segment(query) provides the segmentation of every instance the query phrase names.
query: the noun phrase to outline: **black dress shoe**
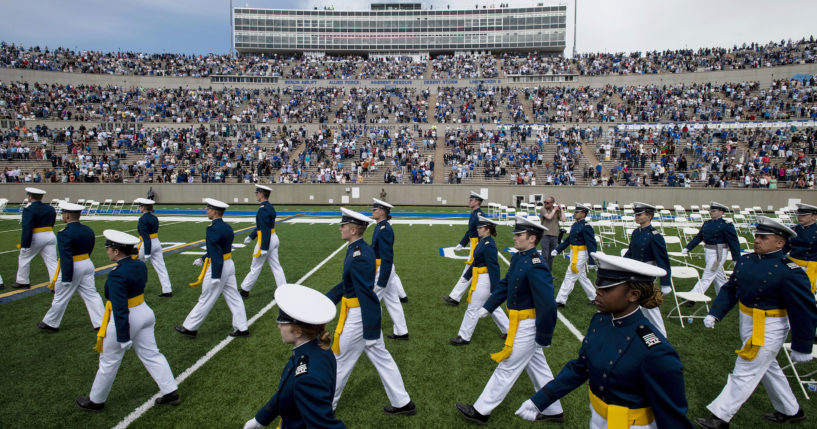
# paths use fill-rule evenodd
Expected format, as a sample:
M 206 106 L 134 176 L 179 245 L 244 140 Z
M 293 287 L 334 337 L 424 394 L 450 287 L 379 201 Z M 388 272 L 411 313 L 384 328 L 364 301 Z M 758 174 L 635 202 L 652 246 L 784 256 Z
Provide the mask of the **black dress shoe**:
M 155 402 L 156 405 L 162 405 L 166 404 L 173 405 L 177 405 L 181 403 L 181 400 L 177 390 L 172 392 L 162 396 L 162 397 L 156 399 Z
M 189 330 L 180 325 L 176 325 L 178 326 L 175 326 L 175 330 L 181 334 L 191 338 L 195 338 L 197 334 L 197 331 L 195 331 Z
M 449 296 L 443 296 L 442 299 L 446 304 L 453 306 L 457 306 L 459 305 L 459 301 L 453 299 Z
M 701 427 L 707 429 L 729 429 L 729 423 L 722 420 L 714 415 L 711 415 L 707 418 L 696 418 L 695 423 Z
M 401 303 L 406 303 L 408 302 L 408 298 L 407 296 L 405 297 L 400 297 L 399 299 Z
M 56 328 L 48 325 L 41 321 L 39 321 L 36 326 L 40 329 L 45 332 L 51 333 L 55 333 L 59 331 L 59 328 Z
M 804 411 L 800 408 L 796 414 L 791 416 L 775 411 L 774 413 L 770 413 L 764 414 L 764 418 L 770 421 L 777 423 L 794 423 L 802 421 L 806 418 Z
M 157 295 L 160 297 L 172 297 L 173 295 L 173 293 L 172 292 L 169 292 L 165 293 L 161 293 Z
M 417 410 L 415 406 L 411 400 L 409 403 L 402 407 L 397 408 L 390 405 L 383 408 L 383 410 L 386 414 L 397 415 L 412 415 L 416 414 Z
M 449 339 L 450 344 L 457 346 L 470 344 L 470 341 L 468 340 L 463 339 L 462 337 L 458 335 L 457 337 Z
M 12 285 L 12 288 L 17 289 L 30 289 L 30 284 L 26 284 L 14 283 L 16 284 Z
M 567 306 L 563 303 L 557 303 L 557 308 L 564 308 Z
M 101 412 L 104 408 L 104 403 L 95 403 L 90 400 L 89 397 L 84 397 L 80 396 L 75 398 L 75 402 L 79 408 L 89 411 L 97 412 Z
M 408 333 L 402 335 L 390 334 L 387 335 L 387 338 L 391 339 L 400 340 L 409 340 L 409 336 Z
M 242 331 L 237 329 L 235 330 L 229 334 L 229 336 L 234 337 L 247 337 L 250 335 L 249 330 L 246 330 Z
M 507 339 L 507 335 L 509 334 L 506 333 L 502 334 L 501 332 L 499 335 L 499 338 L 503 340 L 503 341 Z
M 472 405 L 466 404 L 462 404 L 458 403 L 454 405 L 459 412 L 466 420 L 474 422 L 481 425 L 485 425 L 489 419 L 490 415 L 483 415 L 476 411 Z
M 247 299 L 249 296 L 249 291 L 244 290 L 240 288 L 239 287 L 239 292 L 240 294 L 243 299 Z
M 5 287 L 6 286 L 2 283 L 0 283 L 0 290 L 4 289 Z
M 535 421 L 553 422 L 557 422 L 560 423 L 564 422 L 564 413 L 555 414 L 549 415 L 545 415 L 540 413 L 535 417 Z

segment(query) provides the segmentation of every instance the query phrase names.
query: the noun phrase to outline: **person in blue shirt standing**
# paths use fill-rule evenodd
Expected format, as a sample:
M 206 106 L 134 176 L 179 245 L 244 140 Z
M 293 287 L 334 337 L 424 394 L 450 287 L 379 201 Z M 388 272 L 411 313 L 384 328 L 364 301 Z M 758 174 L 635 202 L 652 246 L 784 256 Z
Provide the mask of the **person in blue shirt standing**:
M 160 282 L 162 292 L 157 296 L 164 297 L 172 297 L 172 287 L 164 260 L 160 241 L 158 237 L 159 223 L 158 219 L 153 213 L 153 209 L 155 201 L 144 198 L 138 198 L 135 202 L 139 205 L 139 209 L 143 214 L 140 218 L 137 225 L 137 229 L 140 239 L 138 246 L 138 253 L 135 257 L 145 262 L 151 262 Z
M 817 206 L 799 203 L 797 207 L 796 213 L 798 224 L 792 228 L 797 235 L 789 241 L 790 252 L 788 257 L 805 271 L 809 279 L 812 293 L 817 292 L 817 222 Z
M 663 235 L 650 224 L 654 215 L 656 208 L 648 204 L 634 201 L 633 208 L 636 223 L 640 226 L 632 232 L 628 249 L 623 256 L 663 268 L 666 273 L 660 280 L 662 294 L 667 294 L 671 292 L 671 269 L 665 241 Z M 659 307 L 649 308 L 642 307 L 642 310 L 647 318 L 661 333 L 664 337 L 668 336 Z
M 557 318 L 557 312 L 551 274 L 546 262 L 537 251 L 537 247 L 546 227 L 517 215 L 513 234 L 514 246 L 517 251 L 512 258 L 506 276 L 500 282 L 478 313 L 480 318 L 485 317 L 506 301 L 509 314 L 509 325 L 507 338 L 501 351 L 490 355 L 498 364 L 478 399 L 473 405 L 458 403 L 454 405 L 464 419 L 480 424 L 486 424 L 492 411 L 502 402 L 523 371 L 527 372 L 533 384 L 534 391 L 554 378 L 541 348 L 550 346 Z M 561 422 L 565 420 L 560 402 L 556 401 L 537 418 L 544 421 Z
M 477 231 L 480 239 L 474 251 L 474 261 L 470 272 L 466 272 L 465 277 L 470 279 L 471 285 L 467 299 L 468 307 L 463 317 L 457 337 L 450 338 L 449 342 L 453 345 L 466 345 L 470 343 L 471 337 L 479 319 L 479 311 L 495 289 L 499 286 L 500 276 L 500 268 L 498 262 L 498 251 L 493 238 L 496 234 L 497 223 L 479 215 Z M 509 321 L 501 307 L 497 307 L 491 314 L 494 321 L 499 328 L 503 339 L 507 336 Z
M 54 296 L 51 306 L 42 320 L 36 326 L 45 332 L 57 332 L 68 304 L 74 292 L 78 292 L 85 303 L 93 328 L 97 329 L 100 325 L 103 317 L 104 305 L 95 285 L 94 277 L 95 269 L 90 257 L 95 243 L 95 234 L 91 228 L 80 223 L 80 217 L 84 206 L 63 201 L 59 203 L 62 219 L 67 225 L 57 235 L 57 245 L 60 257 L 58 269 L 52 280 Z
M 243 301 L 237 289 L 235 274 L 235 268 L 231 252 L 234 235 L 232 228 L 223 220 L 224 211 L 230 206 L 221 201 L 210 198 L 205 198 L 208 219 L 212 221 L 206 230 L 206 255 L 193 261 L 193 265 L 203 267 L 196 282 L 190 284 L 191 287 L 202 287 L 200 298 L 185 320 L 182 325 L 175 326 L 175 330 L 181 334 L 195 339 L 199 328 L 220 295 L 224 297 L 226 303 L 232 314 L 232 323 L 234 330 L 229 335 L 235 337 L 245 337 L 249 336 L 248 324 Z
M 705 327 L 712 328 L 737 304 L 740 310 L 740 334 L 743 347 L 735 351 L 738 355 L 735 366 L 719 396 L 707 406 L 712 416 L 696 419 L 696 423 L 707 429 L 729 428 L 729 422 L 757 387 L 762 382 L 774 408 L 774 413 L 764 414 L 765 419 L 778 423 L 792 423 L 804 420 L 806 416 L 798 404 L 787 379 L 776 359 L 781 348 L 791 331 L 791 360 L 797 363 L 807 362 L 812 359 L 813 338 L 817 324 L 817 305 L 806 274 L 800 267 L 784 255 L 788 241 L 797 235 L 791 228 L 765 216 L 758 216 L 753 253 L 745 255 L 738 261 L 728 282 L 722 286 L 704 321 Z
M 725 205 L 712 201 L 710 205 L 709 213 L 711 219 L 704 222 L 697 235 L 682 249 L 682 253 L 686 255 L 703 241 L 705 245 L 705 268 L 700 279 L 693 288 L 692 291 L 704 294 L 714 281 L 717 294 L 726 280 L 723 268 L 728 253 L 731 252 L 733 261 L 737 262 L 740 257 L 740 246 L 734 225 L 725 221 L 722 216 L 728 209 Z
M 257 244 L 254 249 L 250 271 L 242 282 L 239 291 L 243 298 L 248 298 L 249 294 L 256 282 L 262 270 L 264 262 L 268 263 L 272 271 L 277 287 L 286 284 L 286 278 L 278 257 L 279 239 L 275 231 L 276 211 L 274 207 L 268 200 L 272 189 L 262 185 L 255 185 L 255 196 L 260 205 L 256 215 L 256 227 L 248 233 L 244 240 L 244 244 L 249 244 L 253 238 L 257 238 Z
M 453 306 L 458 306 L 462 296 L 470 285 L 470 281 L 464 277 L 465 273 L 471 270 L 471 265 L 473 261 L 473 253 L 479 239 L 477 232 L 478 216 L 485 216 L 480 207 L 484 199 L 478 193 L 471 191 L 469 197 L 469 207 L 472 211 L 469 218 L 468 228 L 463 237 L 455 248 L 455 251 L 463 250 L 466 245 L 470 246 L 469 257 L 466 262 L 466 266 L 459 279 L 449 295 L 443 296 L 442 300 L 446 303 Z
M 376 223 L 372 235 L 372 249 L 375 255 L 377 268 L 375 280 L 375 292 L 379 299 L 384 302 L 386 308 L 393 322 L 393 334 L 389 334 L 386 338 L 401 340 L 409 340 L 408 330 L 404 313 L 399 295 L 403 285 L 394 266 L 394 232 L 389 222 L 391 218 L 390 212 L 393 206 L 384 201 L 373 198 L 372 216 Z
M 576 280 L 580 283 L 588 299 L 588 304 L 592 305 L 596 292 L 586 273 L 585 266 L 595 269 L 594 261 L 588 255 L 596 250 L 596 244 L 594 230 L 586 221 L 590 208 L 582 204 L 576 203 L 574 214 L 574 222 L 570 230 L 569 236 L 550 253 L 554 257 L 569 247 L 571 252 L 571 261 L 566 271 L 555 302 L 560 307 L 564 307 L 569 296 L 575 286 Z
M 283 343 L 293 344 L 293 353 L 284 367 L 276 393 L 271 398 L 257 413 L 255 417 L 245 422 L 244 429 L 258 429 L 270 425 L 279 415 L 281 418 L 280 428 L 327 428 L 334 429 L 345 428 L 344 424 L 335 417 L 332 404 L 336 383 L 336 360 L 330 349 L 330 337 L 324 326 L 336 316 L 336 309 L 334 303 L 321 293 L 305 286 L 293 284 L 278 285 L 273 295 L 280 310 L 276 319 Z
M 56 246 L 57 240 L 53 230 L 56 218 L 56 212 L 54 208 L 42 202 L 43 197 L 47 192 L 39 188 L 25 187 L 27 197 L 31 201 L 29 205 L 23 208 L 21 224 L 22 229 L 16 282 L 12 287 L 16 289 L 30 289 L 30 263 L 39 253 L 47 268 L 49 279 L 53 279 L 57 268 L 57 251 Z
M 144 291 L 147 280 L 147 270 L 144 263 L 131 258 L 140 239 L 129 234 L 114 230 L 104 230 L 106 240 L 105 247 L 109 259 L 117 264 L 109 273 L 104 289 L 106 299 L 105 312 L 98 334 L 95 349 L 99 354 L 99 367 L 88 397 L 76 397 L 75 402 L 80 408 L 90 411 L 102 411 L 125 353 L 131 346 L 159 388 L 162 396 L 155 400 L 156 405 L 168 404 L 177 405 L 181 402 L 178 392 L 178 387 L 166 358 L 159 350 L 154 335 L 155 315 L 144 299 Z
M 554 379 L 542 387 L 516 411 L 517 415 L 528 421 L 540 420 L 541 410 L 587 382 L 591 411 L 590 428 L 693 428 L 686 415 L 688 408 L 684 385 L 683 369 L 677 353 L 673 347 L 644 316 L 641 307 L 655 307 L 663 298 L 654 286 L 655 277 L 663 277 L 667 273 L 661 268 L 632 259 L 595 252 L 592 256 L 598 264 L 596 305 L 599 311 L 592 318 L 577 358 L 568 362 Z
M 385 413 L 395 415 L 416 415 L 416 408 L 405 388 L 402 377 L 395 361 L 386 348 L 381 333 L 381 310 L 379 301 L 374 291 L 376 265 L 374 253 L 362 237 L 367 227 L 373 220 L 361 214 L 341 207 L 342 216 L 339 229 L 343 240 L 349 243 L 344 262 L 342 280 L 325 294 L 336 304 L 341 303 L 340 312 L 332 346 L 337 362 L 337 383 L 332 406 L 335 410 L 351 371 L 364 351 L 378 373 L 386 391 L 390 404 L 383 409 Z

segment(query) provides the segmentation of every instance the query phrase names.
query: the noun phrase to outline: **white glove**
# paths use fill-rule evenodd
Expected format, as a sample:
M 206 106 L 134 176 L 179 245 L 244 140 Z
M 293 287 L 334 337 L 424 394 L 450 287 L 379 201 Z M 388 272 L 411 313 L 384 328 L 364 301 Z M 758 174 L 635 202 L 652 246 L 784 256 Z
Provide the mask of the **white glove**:
M 592 265 L 587 264 L 589 265 L 587 266 L 588 270 L 592 271 L 596 271 L 597 269 L 597 265 L 594 264 Z
M 686 248 L 684 248 L 681 250 L 681 254 L 684 256 L 686 256 L 689 252 L 690 251 Z
M 260 255 L 259 257 L 263 258 L 268 254 L 268 250 L 262 250 L 260 251 Z
M 813 355 L 809 353 L 809 354 L 797 352 L 798 351 L 791 350 L 791 352 L 790 356 L 793 362 L 798 363 L 802 363 L 811 361 L 813 359 Z
M 550 253 L 550 255 L 554 257 L 558 255 L 558 252 L 556 250 L 552 250 Z
M 706 328 L 714 328 L 717 321 L 717 320 L 713 315 L 708 315 L 704 318 L 703 323 Z
M 373 289 L 373 291 L 378 298 L 380 298 L 381 295 L 385 289 L 385 287 L 381 287 L 381 286 L 376 284 Z
M 538 409 L 532 401 L 529 399 L 522 403 L 522 404 L 515 414 L 519 416 L 525 420 L 531 421 L 535 421 L 536 417 L 540 413 Z
M 151 255 L 149 254 L 145 254 L 144 256 L 144 260 L 145 262 L 150 261 L 151 257 Z
M 484 307 L 480 307 L 478 311 L 478 316 L 479 318 L 483 318 L 489 315 L 490 314 Z
M 193 261 L 192 265 L 197 266 L 202 266 L 203 264 L 203 260 L 201 258 L 197 258 Z
M 243 241 L 244 244 L 248 244 L 252 242 L 252 239 L 249 235 L 245 237 Z M 254 420 L 255 419 L 251 420 L 254 421 Z M 248 423 L 249 425 L 249 422 Z
M 377 344 L 377 340 L 366 340 L 365 342 L 365 346 L 368 348 L 370 348 L 376 345 Z
M 124 343 L 118 343 L 121 349 L 126 350 L 132 346 L 132 341 L 130 340 Z
M 463 246 L 460 244 L 458 244 L 455 248 L 454 250 L 456 251 L 460 251 L 463 250 Z
M 671 293 L 672 292 L 672 288 L 669 286 L 662 286 L 661 289 L 661 291 L 663 295 L 667 295 Z
M 259 423 L 254 417 L 246 422 L 243 429 L 260 429 L 264 427 L 264 426 Z

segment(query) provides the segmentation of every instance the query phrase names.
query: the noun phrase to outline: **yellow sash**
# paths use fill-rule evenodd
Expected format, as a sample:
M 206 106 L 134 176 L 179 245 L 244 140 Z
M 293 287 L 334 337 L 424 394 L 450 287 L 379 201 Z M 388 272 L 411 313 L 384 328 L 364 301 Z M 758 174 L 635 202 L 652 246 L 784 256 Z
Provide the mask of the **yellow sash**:
M 570 268 L 573 273 L 578 273 L 577 262 L 578 252 L 583 250 L 586 251 L 587 249 L 585 245 L 577 246 L 571 245 L 571 261 Z
M 477 279 L 479 274 L 483 274 L 488 272 L 487 266 L 485 267 L 472 267 L 472 276 L 470 289 L 468 294 L 467 301 L 470 305 L 471 301 L 471 297 L 477 286 Z
M 102 353 L 103 347 L 103 342 L 107 329 L 112 311 L 112 305 L 110 301 L 106 301 L 104 315 L 97 334 L 96 344 L 94 348 L 98 353 Z M 128 309 L 144 303 L 144 293 L 128 299 Z
M 377 258 L 379 259 L 376 259 L 376 269 L 379 269 L 381 264 L 381 259 Z
M 341 307 L 337 326 L 335 330 L 333 342 L 331 348 L 334 354 L 338 355 L 340 353 L 339 338 L 343 330 L 349 308 L 361 307 L 358 298 L 349 298 L 343 297 L 341 301 Z
M 739 302 L 740 311 L 745 314 L 752 317 L 752 336 L 747 340 L 742 349 L 734 351 L 742 358 L 750 361 L 754 359 L 759 351 L 759 348 L 765 346 L 765 317 L 784 317 L 788 315 L 786 309 L 775 309 L 765 310 L 746 306 L 741 302 Z
M 137 243 L 136 249 L 136 253 L 131 256 L 134 260 L 138 259 L 138 253 L 143 243 L 143 240 L 140 234 L 138 245 Z M 152 233 L 154 234 L 149 234 L 150 239 L 157 238 L 158 238 L 158 233 Z
M 509 327 L 506 339 L 502 350 L 499 352 L 491 354 L 491 358 L 498 363 L 509 357 L 512 353 L 513 344 L 517 329 L 520 321 L 528 319 L 532 319 L 536 317 L 535 309 L 515 310 L 509 309 Z
M 200 286 L 203 282 L 203 280 L 210 265 L 210 258 L 206 257 L 203 262 L 201 271 L 195 282 L 189 284 L 190 287 L 195 287 L 193 288 Z
M 59 278 L 60 268 L 61 267 L 60 263 L 60 259 L 58 259 L 56 268 L 55 273 L 48 285 L 48 288 L 53 291 L 57 280 Z
M 74 262 L 76 262 L 85 260 L 89 259 L 89 254 L 78 254 L 80 255 L 76 255 L 72 256 L 73 263 Z
M 817 261 L 809 261 L 796 259 L 789 256 L 789 258 L 798 265 L 806 268 L 805 270 L 810 282 L 812 295 L 817 292 Z
M 607 404 L 595 395 L 592 390 L 588 389 L 590 401 L 593 408 L 598 414 L 607 420 L 607 429 L 628 429 L 631 425 L 644 426 L 651 424 L 654 420 L 653 410 L 649 407 L 635 409 L 631 409 L 621 406 Z
M 261 255 L 261 239 L 260 234 L 261 233 L 257 234 L 257 247 L 256 251 L 253 255 L 253 257 L 260 257 Z M 275 234 L 275 230 L 273 227 L 271 230 L 271 234 Z
M 473 255 L 475 248 L 477 245 L 479 241 L 479 237 L 474 237 L 476 238 L 470 238 L 470 248 L 469 257 L 467 261 L 466 262 L 467 266 L 473 263 Z
M 39 228 L 35 228 L 32 230 L 34 234 L 35 233 L 46 232 L 53 231 L 53 227 L 37 227 Z

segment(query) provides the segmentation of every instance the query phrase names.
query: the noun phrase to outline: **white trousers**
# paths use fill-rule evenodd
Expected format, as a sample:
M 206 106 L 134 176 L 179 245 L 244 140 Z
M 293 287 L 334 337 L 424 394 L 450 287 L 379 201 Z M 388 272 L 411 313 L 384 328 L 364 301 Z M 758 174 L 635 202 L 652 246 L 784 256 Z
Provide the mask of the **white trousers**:
M 451 292 L 450 291 L 449 297 L 459 302 L 462 298 L 463 294 L 470 288 L 470 280 L 468 280 L 463 277 L 467 271 L 471 270 L 472 266 L 470 264 L 465 266 L 465 268 Z
M 491 295 L 490 286 L 490 278 L 487 273 L 478 275 L 476 288 L 471 296 L 471 302 L 469 303 L 462 320 L 458 335 L 462 338 L 469 341 L 479 320 L 478 314 L 480 309 Z M 502 308 L 499 305 L 490 315 L 502 334 L 507 334 L 509 324 L 509 320 Z
M 235 266 L 232 258 L 224 261 L 220 279 L 212 279 L 211 274 L 212 266 L 207 270 L 201 286 L 202 290 L 198 301 L 183 323 L 183 327 L 189 330 L 197 331 L 221 294 L 223 296 L 232 314 L 232 328 L 244 331 L 248 329 L 248 324 L 243 301 L 237 289 L 235 274 Z
M 151 239 L 150 263 L 156 272 L 162 289 L 162 293 L 168 293 L 172 292 L 172 288 L 167 269 L 163 257 L 163 252 L 158 237 Z M 143 261 L 145 260 L 145 253 L 144 244 L 142 244 L 139 249 L 138 258 Z
M 724 421 L 729 422 L 756 388 L 758 384 L 762 383 L 775 410 L 786 415 L 794 415 L 799 410 L 799 406 L 786 377 L 777 362 L 776 357 L 787 337 L 789 328 L 787 317 L 766 317 L 765 328 L 765 346 L 761 347 L 755 358 L 750 361 L 738 356 L 733 371 L 728 375 L 727 383 L 717 398 L 711 403 L 707 407 L 713 414 Z M 752 336 L 752 317 L 740 312 L 740 321 L 741 347 Z
M 597 413 L 590 404 L 591 417 L 589 425 L 589 429 L 607 429 L 607 420 L 603 417 Z M 630 425 L 628 429 L 658 429 L 657 423 L 654 419 L 653 422 L 648 425 Z
M 363 335 L 361 309 L 357 307 L 348 309 L 347 317 L 339 340 L 340 354 L 335 355 L 337 363 L 337 371 L 336 388 L 332 408 L 336 409 L 339 400 L 350 375 L 361 353 L 365 351 L 366 355 L 377 371 L 385 390 L 390 403 L 393 407 L 402 407 L 410 403 L 410 397 L 406 390 L 398 367 L 392 356 L 385 347 L 382 334 L 373 347 L 366 347 Z
M 253 256 L 250 271 L 242 282 L 241 289 L 247 291 L 251 291 L 259 277 L 263 267 L 264 262 L 268 262 L 274 276 L 277 287 L 286 284 L 286 278 L 278 257 L 279 240 L 276 234 L 272 233 L 270 237 L 270 243 L 268 251 L 266 255 L 257 257 Z M 260 236 L 255 247 L 254 245 L 254 255 L 259 252 L 261 243 Z
M 399 297 L 399 292 L 397 289 L 397 283 L 400 283 L 399 277 L 395 271 L 394 265 L 392 265 L 390 276 L 385 288 L 375 288 L 378 299 L 384 303 L 389 315 L 393 322 L 393 331 L 394 335 L 404 335 L 408 333 L 408 330 L 404 313 Z M 375 279 L 379 279 L 380 273 L 380 267 L 377 267 Z
M 55 282 L 55 292 L 51 307 L 47 312 L 42 321 L 46 324 L 55 328 L 59 327 L 64 314 L 70 300 L 75 291 L 79 293 L 84 302 L 94 328 L 100 327 L 104 310 L 104 305 L 100 295 L 95 287 L 94 274 L 95 267 L 89 258 L 84 260 L 73 262 L 73 276 L 71 282 L 63 282 L 59 281 Z
M 728 255 L 729 248 L 717 249 L 705 248 L 705 262 L 706 266 L 699 280 L 691 291 L 704 294 L 708 289 L 710 285 L 714 282 L 717 295 L 719 293 L 720 287 L 727 282 L 723 267 Z
M 640 307 L 643 314 L 660 332 L 667 339 L 667 334 L 662 315 L 659 307 L 648 309 L 644 307 Z
M 143 303 L 129 309 L 130 336 L 133 349 L 146 369 L 158 386 L 163 395 L 173 392 L 178 388 L 170 367 L 165 357 L 159 350 L 154 337 L 155 315 L 147 304 Z M 126 350 L 121 348 L 116 338 L 116 329 L 113 317 L 111 317 L 103 343 L 103 351 L 99 356 L 99 367 L 90 394 L 90 400 L 96 403 L 105 403 Z
M 32 234 L 32 242 L 29 248 L 21 248 L 18 257 L 18 268 L 16 278 L 17 284 L 30 284 L 30 264 L 35 257 L 40 254 L 46 266 L 50 281 L 53 277 L 57 268 L 57 260 L 56 235 L 51 231 L 36 233 Z
M 557 303 L 566 304 L 567 300 L 575 285 L 576 281 L 580 283 L 587 297 L 587 299 L 591 301 L 595 299 L 596 291 L 592 283 L 587 276 L 585 269 L 589 253 L 585 250 L 579 250 L 577 256 L 577 261 L 576 266 L 579 273 L 574 273 L 571 269 L 569 263 L 566 270 L 562 284 L 555 300 Z
M 474 404 L 474 408 L 481 414 L 488 415 L 502 402 L 521 374 L 525 369 L 533 385 L 534 393 L 554 378 L 541 348 L 535 341 L 535 319 L 527 319 L 519 322 L 513 345 L 513 349 L 510 356 L 498 364 L 480 396 Z M 548 415 L 558 414 L 564 412 L 558 399 L 541 413 Z

